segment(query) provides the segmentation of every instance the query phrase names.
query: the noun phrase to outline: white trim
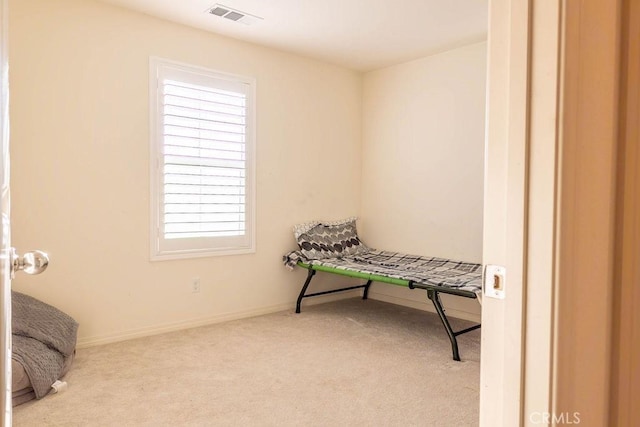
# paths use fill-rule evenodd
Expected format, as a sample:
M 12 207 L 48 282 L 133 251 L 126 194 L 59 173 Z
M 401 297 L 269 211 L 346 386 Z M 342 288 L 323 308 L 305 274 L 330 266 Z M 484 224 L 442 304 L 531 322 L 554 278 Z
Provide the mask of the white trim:
M 432 313 L 437 314 L 433 305 L 430 301 L 418 301 L 406 298 L 394 296 L 370 290 L 368 294 L 369 299 L 375 300 L 411 308 Z M 460 319 L 480 323 L 481 319 L 479 314 L 448 307 L 446 309 L 447 317 Z
M 220 314 L 188 320 L 169 323 L 125 331 L 113 334 L 82 338 L 78 340 L 77 348 L 81 349 L 91 347 L 151 336 L 231 321 L 286 311 L 293 312 L 295 307 L 295 300 L 287 303 L 256 309 Z M 354 290 L 337 294 L 320 296 L 309 300 L 305 300 L 304 306 L 316 305 L 361 296 L 358 290 Z
M 560 65 L 558 52 L 561 42 L 561 5 L 556 2 L 542 2 L 534 7 L 532 13 L 532 33 L 530 111 L 530 123 L 528 223 L 527 283 L 531 284 L 526 290 L 525 355 L 525 370 L 523 380 L 523 421 L 528 424 L 540 414 L 550 413 L 553 340 L 553 294 L 558 285 L 556 263 L 556 238 L 557 190 L 559 134 L 559 114 L 558 95 L 560 88 Z
M 487 91 L 487 105 L 483 245 L 483 263 L 505 266 L 509 280 L 505 282 L 506 297 L 502 299 L 483 298 L 480 383 L 480 426 L 522 426 L 524 355 L 524 318 L 526 302 L 526 270 L 528 172 L 530 53 L 531 0 L 495 0 L 490 2 L 489 20 Z
M 256 203 L 257 199 L 256 176 L 256 78 L 218 71 L 152 56 L 149 60 L 149 118 L 150 128 L 149 133 L 150 145 L 150 220 L 149 237 L 150 261 L 156 261 L 215 256 L 249 254 L 256 252 Z M 158 139 L 161 132 L 159 119 L 158 74 L 161 67 L 169 67 L 179 72 L 202 73 L 203 77 L 213 77 L 217 79 L 246 85 L 247 104 L 246 143 L 246 185 L 247 209 L 245 213 L 248 233 L 248 240 L 239 245 L 232 241 L 227 247 L 194 247 L 187 249 L 161 249 L 159 245 L 160 219 L 159 199 L 161 178 L 159 165 L 160 159 Z
M 185 259 L 201 258 L 215 256 L 219 256 L 242 255 L 256 253 L 255 242 L 252 247 L 244 249 L 224 249 L 214 250 L 210 249 L 194 250 L 182 250 L 171 253 L 166 251 L 162 254 L 157 254 L 151 253 L 150 258 L 151 261 L 160 261 Z M 255 241 L 255 235 L 253 237 Z

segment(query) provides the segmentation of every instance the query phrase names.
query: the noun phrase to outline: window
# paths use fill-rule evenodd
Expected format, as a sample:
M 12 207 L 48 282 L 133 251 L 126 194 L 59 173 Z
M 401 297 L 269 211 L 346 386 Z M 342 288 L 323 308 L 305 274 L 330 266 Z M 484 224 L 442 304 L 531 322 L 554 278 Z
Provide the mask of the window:
M 153 260 L 255 252 L 254 116 L 255 80 L 190 66 L 152 57 L 150 64 L 151 173 L 151 256 Z

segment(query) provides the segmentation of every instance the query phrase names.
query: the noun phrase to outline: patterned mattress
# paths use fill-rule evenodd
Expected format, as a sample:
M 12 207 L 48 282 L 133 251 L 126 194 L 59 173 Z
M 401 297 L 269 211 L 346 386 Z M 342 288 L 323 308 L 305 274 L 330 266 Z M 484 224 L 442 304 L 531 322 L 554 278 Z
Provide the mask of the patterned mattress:
M 409 281 L 429 286 L 436 286 L 472 292 L 480 297 L 482 284 L 482 265 L 478 264 L 434 257 L 426 257 L 372 249 L 367 252 L 354 255 L 311 260 L 306 258 L 300 251 L 291 252 L 284 257 L 284 262 L 289 268 L 293 268 L 299 262 L 313 266 L 322 266 L 340 270 L 363 273 Z

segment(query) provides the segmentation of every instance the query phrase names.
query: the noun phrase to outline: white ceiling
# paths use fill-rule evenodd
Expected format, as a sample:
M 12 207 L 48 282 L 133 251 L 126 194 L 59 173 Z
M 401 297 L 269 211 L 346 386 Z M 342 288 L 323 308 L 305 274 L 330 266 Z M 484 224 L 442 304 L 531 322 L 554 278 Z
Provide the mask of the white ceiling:
M 102 0 L 107 2 L 187 25 L 239 39 L 315 58 L 362 71 L 372 70 L 485 39 L 487 34 L 488 0 L 244 0 Z M 216 2 L 264 19 L 250 26 L 214 16 L 204 12 Z

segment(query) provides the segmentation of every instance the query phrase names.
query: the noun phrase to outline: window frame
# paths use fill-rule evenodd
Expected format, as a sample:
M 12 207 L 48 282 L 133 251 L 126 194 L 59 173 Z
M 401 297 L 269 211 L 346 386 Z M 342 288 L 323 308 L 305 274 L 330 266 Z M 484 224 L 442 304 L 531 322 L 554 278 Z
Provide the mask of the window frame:
M 256 78 L 228 73 L 152 56 L 149 61 L 150 167 L 150 261 L 233 255 L 256 253 L 256 191 L 255 140 L 256 116 L 255 112 L 256 96 Z M 162 217 L 164 213 L 164 197 L 163 164 L 164 148 L 162 108 L 162 90 L 160 74 L 165 69 L 194 75 L 191 84 L 198 79 L 212 79 L 247 85 L 246 94 L 245 153 L 245 229 L 246 237 L 242 239 L 232 239 L 217 237 L 181 238 L 179 243 L 173 242 L 168 249 L 163 233 Z M 230 240 L 245 240 L 241 243 L 230 243 Z

